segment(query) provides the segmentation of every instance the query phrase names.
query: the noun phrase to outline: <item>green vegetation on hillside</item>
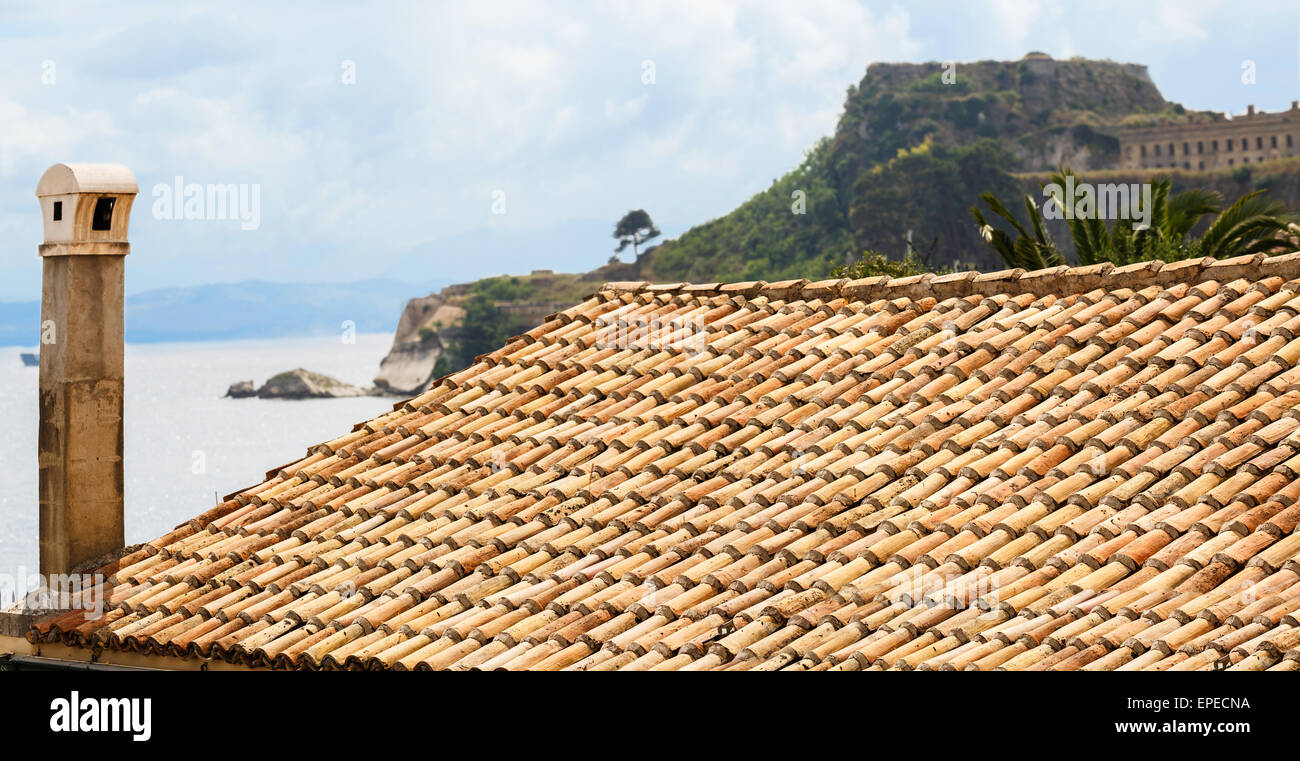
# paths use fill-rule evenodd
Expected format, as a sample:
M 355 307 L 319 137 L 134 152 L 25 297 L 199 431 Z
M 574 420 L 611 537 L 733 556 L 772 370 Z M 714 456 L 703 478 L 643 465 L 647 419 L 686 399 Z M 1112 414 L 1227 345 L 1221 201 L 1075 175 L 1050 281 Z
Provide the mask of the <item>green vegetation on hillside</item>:
M 922 145 L 878 166 L 859 180 L 854 189 L 855 203 L 850 216 L 854 239 L 861 248 L 896 251 L 910 230 L 913 240 L 933 241 L 936 249 L 928 265 L 955 269 L 984 269 L 997 262 L 983 248 L 977 234 L 965 217 L 970 200 L 983 191 L 1013 192 L 1017 185 L 1003 169 L 1009 160 L 1008 150 L 994 140 L 982 139 L 971 145 L 958 147 Z
M 829 138 L 819 142 L 800 166 L 730 214 L 693 229 L 674 244 L 664 244 L 653 250 L 648 279 L 658 281 L 765 280 L 824 277 L 865 250 L 884 252 L 900 259 L 906 251 L 909 230 L 914 241 L 935 241 L 939 258 L 933 266 L 979 268 L 997 261 L 985 251 L 966 218 L 969 200 L 985 189 L 1011 195 L 1018 185 L 1003 168 L 1011 161 L 1010 152 L 993 140 L 982 139 L 969 146 L 947 146 L 925 142 L 875 166 L 854 183 L 850 206 L 842 202 L 824 167 L 834 145 Z M 800 214 L 796 205 L 801 191 L 806 202 Z
M 851 264 L 838 266 L 831 273 L 831 277 L 855 279 L 870 277 L 881 277 L 900 278 L 922 274 L 933 270 L 924 263 L 913 250 L 909 250 L 901 260 L 891 259 L 878 252 L 865 251 L 862 258 Z
M 509 335 L 508 327 L 495 301 L 485 290 L 476 290 L 463 304 L 465 314 L 455 338 L 448 341 L 435 363 L 434 376 L 439 377 L 470 365 L 476 356 L 491 352 L 505 343 Z
M 472 292 L 482 294 L 493 301 L 518 303 L 537 302 L 569 302 L 576 301 L 594 290 L 593 280 L 575 274 L 561 273 L 550 273 L 543 275 L 538 274 L 519 276 L 504 275 L 485 278 L 474 282 L 470 287 Z
M 455 325 L 444 326 L 440 324 L 420 326 L 417 333 L 422 341 L 431 341 L 436 336 L 442 340 L 443 348 L 435 367 L 435 378 L 470 365 L 475 357 L 499 348 L 510 336 L 530 329 L 536 323 L 532 316 L 576 302 L 590 294 L 599 285 L 598 281 L 578 275 L 540 271 L 526 276 L 500 276 L 485 278 L 469 284 L 467 292 L 453 302 L 465 310 L 465 316 Z M 541 308 L 521 313 L 509 313 L 504 307 L 529 305 Z
M 1000 264 L 969 224 L 966 210 L 972 198 L 985 190 L 1010 197 L 1019 183 L 1011 174 L 1053 165 L 1062 152 L 1084 168 L 1113 165 L 1118 156 L 1118 141 L 1098 128 L 1137 115 L 1183 119 L 1182 108 L 1164 100 L 1140 67 L 1088 60 L 1055 61 L 1043 58 L 1016 62 L 983 61 L 947 67 L 942 64 L 873 64 L 860 84 L 849 88 L 844 111 L 834 135 L 816 143 L 798 167 L 727 215 L 698 226 L 647 253 L 642 276 L 652 280 L 728 280 L 821 277 L 868 249 L 901 259 L 911 240 L 935 241 L 935 266 L 983 268 Z
M 799 166 L 730 214 L 690 230 L 681 240 L 661 244 L 646 255 L 651 270 L 643 276 L 654 281 L 771 280 L 825 275 L 854 251 L 848 224 L 848 209 L 842 205 L 833 186 L 829 181 L 826 165 L 833 146 L 829 138 L 817 142 Z

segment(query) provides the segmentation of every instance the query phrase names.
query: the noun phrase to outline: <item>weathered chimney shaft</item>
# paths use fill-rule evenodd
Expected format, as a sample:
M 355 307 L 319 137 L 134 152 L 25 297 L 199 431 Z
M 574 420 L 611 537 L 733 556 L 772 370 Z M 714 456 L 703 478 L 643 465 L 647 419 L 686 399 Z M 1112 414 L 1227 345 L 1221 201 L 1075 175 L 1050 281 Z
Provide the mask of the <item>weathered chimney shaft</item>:
M 46 576 L 68 573 L 90 560 L 121 548 L 124 543 L 123 402 L 124 380 L 124 262 L 129 251 L 128 222 L 137 186 L 131 171 L 120 165 L 55 165 L 45 172 L 37 188 L 46 239 L 39 249 L 43 262 L 42 309 L 39 381 L 39 431 L 38 435 L 40 572 Z

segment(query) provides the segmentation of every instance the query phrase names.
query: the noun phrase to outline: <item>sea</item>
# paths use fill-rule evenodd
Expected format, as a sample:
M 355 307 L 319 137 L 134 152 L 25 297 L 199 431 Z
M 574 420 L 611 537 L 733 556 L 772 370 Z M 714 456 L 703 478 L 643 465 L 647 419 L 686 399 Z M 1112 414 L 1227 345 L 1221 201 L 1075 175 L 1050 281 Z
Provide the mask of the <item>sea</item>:
M 214 505 L 219 497 L 262 482 L 266 471 L 304 457 L 308 448 L 346 433 L 353 425 L 389 410 L 400 398 L 388 397 L 297 400 L 223 399 L 230 383 L 252 379 L 257 386 L 276 373 L 300 367 L 368 388 L 393 340 L 391 333 L 311 338 L 127 344 L 125 348 L 125 538 L 128 545 L 158 537 Z M 0 558 L 0 594 L 32 586 L 23 581 L 38 571 L 37 431 L 38 419 L 38 368 L 22 366 L 21 353 L 37 353 L 36 347 L 0 347 Z

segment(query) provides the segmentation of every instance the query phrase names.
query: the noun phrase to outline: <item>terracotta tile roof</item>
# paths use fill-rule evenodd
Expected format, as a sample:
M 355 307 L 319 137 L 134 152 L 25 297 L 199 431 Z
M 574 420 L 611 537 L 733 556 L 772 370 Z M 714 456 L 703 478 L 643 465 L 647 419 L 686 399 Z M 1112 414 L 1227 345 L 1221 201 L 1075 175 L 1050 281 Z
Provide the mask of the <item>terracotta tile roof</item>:
M 109 567 L 109 615 L 93 622 L 76 612 L 43 623 L 31 635 L 52 641 L 302 668 L 681 670 L 848 670 L 917 669 L 1108 670 L 1300 670 L 1300 255 L 1235 260 L 849 281 L 686 285 L 612 284 L 413 399 L 331 441 Z

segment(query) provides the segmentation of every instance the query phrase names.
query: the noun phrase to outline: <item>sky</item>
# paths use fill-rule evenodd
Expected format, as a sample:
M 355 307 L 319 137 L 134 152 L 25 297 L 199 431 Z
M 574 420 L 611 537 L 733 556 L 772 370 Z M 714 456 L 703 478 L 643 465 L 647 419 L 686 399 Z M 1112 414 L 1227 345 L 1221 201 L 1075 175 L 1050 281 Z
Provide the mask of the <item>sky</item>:
M 807 148 L 834 129 L 848 86 L 860 80 L 869 62 L 1015 60 L 1032 51 L 1146 64 L 1164 96 L 1192 108 L 1242 113 L 1248 103 L 1271 112 L 1300 97 L 1300 1 L 1229 2 L 1216 0 L 1094 0 L 1086 4 L 1019 0 L 860 2 L 853 0 L 642 0 L 638 2 L 544 2 L 540 0 L 412 3 L 136 2 L 105 7 L 68 0 L 40 3 L 0 1 L 0 302 L 39 299 L 41 225 L 33 189 L 45 168 L 57 162 L 113 162 L 131 167 L 141 187 L 131 221 L 127 291 L 252 279 L 288 282 L 344 282 L 383 277 L 409 281 L 417 293 L 431 285 L 541 268 L 578 272 L 600 265 L 614 252 L 613 225 L 627 209 L 646 208 L 668 237 L 727 212 L 798 164 Z M 183 200 L 190 185 L 204 195 L 215 186 L 233 186 L 245 213 L 204 200 L 185 213 Z

